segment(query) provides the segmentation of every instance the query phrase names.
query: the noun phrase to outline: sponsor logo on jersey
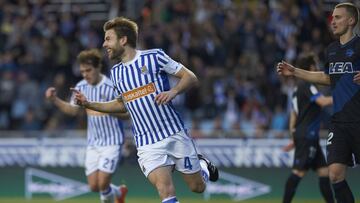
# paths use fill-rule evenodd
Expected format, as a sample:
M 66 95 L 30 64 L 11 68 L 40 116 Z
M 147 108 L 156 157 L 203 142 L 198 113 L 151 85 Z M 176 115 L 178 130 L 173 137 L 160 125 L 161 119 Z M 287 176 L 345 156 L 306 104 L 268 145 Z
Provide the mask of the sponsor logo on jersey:
M 127 103 L 134 100 L 145 96 L 155 92 L 155 87 L 154 83 L 150 83 L 148 84 L 135 89 L 128 91 L 124 93 L 123 92 L 123 97 Z
M 351 57 L 354 53 L 354 50 L 352 49 L 347 49 L 345 54 L 346 54 L 347 57 Z
M 329 74 L 335 74 L 348 73 L 352 73 L 354 72 L 352 62 L 337 62 L 335 63 L 330 63 L 329 66 Z

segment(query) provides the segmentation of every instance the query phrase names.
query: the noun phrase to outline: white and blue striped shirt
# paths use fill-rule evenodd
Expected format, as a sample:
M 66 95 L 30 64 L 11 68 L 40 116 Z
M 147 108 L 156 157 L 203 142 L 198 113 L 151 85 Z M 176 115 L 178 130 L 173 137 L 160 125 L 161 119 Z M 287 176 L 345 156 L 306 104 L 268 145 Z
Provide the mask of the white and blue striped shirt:
M 149 50 L 136 50 L 136 55 L 133 60 L 126 63 L 115 64 L 111 70 L 111 77 L 117 96 L 121 96 L 129 113 L 130 113 L 133 124 L 134 137 L 137 147 L 152 144 L 164 139 L 180 131 L 185 129 L 183 121 L 175 110 L 171 102 L 165 105 L 157 105 L 155 101 L 155 96 L 161 92 L 170 90 L 168 74 L 176 74 L 182 67 L 183 65 L 173 60 L 160 49 L 153 49 Z
M 119 145 L 123 144 L 124 140 L 124 135 L 123 126 L 121 120 L 114 116 L 107 114 L 87 109 L 87 139 L 88 145 L 97 146 L 102 146 Z M 105 102 L 110 101 L 115 99 L 114 91 L 111 80 L 102 74 L 102 80 L 98 84 L 94 86 L 90 84 L 85 80 L 78 82 L 75 88 L 85 95 L 88 100 L 92 102 Z M 75 105 L 74 97 L 72 97 L 70 103 Z

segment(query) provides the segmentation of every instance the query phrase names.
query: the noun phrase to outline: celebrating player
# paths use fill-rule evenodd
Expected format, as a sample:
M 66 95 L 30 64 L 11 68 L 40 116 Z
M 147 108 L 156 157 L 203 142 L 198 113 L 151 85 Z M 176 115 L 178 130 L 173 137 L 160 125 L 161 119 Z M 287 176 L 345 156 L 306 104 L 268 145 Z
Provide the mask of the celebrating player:
M 106 50 L 110 59 L 118 61 L 111 71 L 111 79 L 118 95 L 117 99 L 106 103 L 98 102 L 89 102 L 81 92 L 76 90 L 76 98 L 78 103 L 89 109 L 104 112 L 129 112 L 133 125 L 134 137 L 138 151 L 138 162 L 144 174 L 156 188 L 163 203 L 178 203 L 171 174 L 174 169 L 181 172 L 185 181 L 192 191 L 200 193 L 204 191 L 208 180 L 214 181 L 218 180 L 218 171 L 216 167 L 198 153 L 192 139 L 188 134 L 183 122 L 179 115 L 175 110 L 171 102 L 173 98 L 195 85 L 198 81 L 194 74 L 180 63 L 173 60 L 160 49 L 136 50 L 138 31 L 137 23 L 122 17 L 118 17 L 104 23 L 105 39 L 103 46 Z M 179 80 L 175 87 L 170 88 L 168 74 L 176 76 Z
M 119 187 L 111 184 L 111 176 L 117 167 L 119 159 L 121 158 L 121 150 L 124 139 L 122 124 L 119 118 L 124 119 L 128 119 L 129 115 L 125 112 L 114 115 L 111 115 L 87 109 L 88 123 L 87 128 L 87 140 L 88 144 L 86 154 L 85 167 L 88 184 L 93 192 L 100 192 L 100 198 L 102 203 L 113 203 L 115 199 L 117 203 L 123 203 L 127 192 L 125 184 Z M 102 55 L 97 49 L 81 51 L 77 58 L 80 67 L 80 71 L 84 79 L 77 83 L 75 89 L 87 96 L 89 100 L 99 102 L 110 101 L 114 99 L 113 89 L 111 80 L 101 73 L 102 61 Z M 46 98 L 53 102 L 62 112 L 71 115 L 76 115 L 82 108 L 75 103 L 73 96 L 70 103 L 63 100 L 56 96 L 56 90 L 53 86 L 46 90 Z

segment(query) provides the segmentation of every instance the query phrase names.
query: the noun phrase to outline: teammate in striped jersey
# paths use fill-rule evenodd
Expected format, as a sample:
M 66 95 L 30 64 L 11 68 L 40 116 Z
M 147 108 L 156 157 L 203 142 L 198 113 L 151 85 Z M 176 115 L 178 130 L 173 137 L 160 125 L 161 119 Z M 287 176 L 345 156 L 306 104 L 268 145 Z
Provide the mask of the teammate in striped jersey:
M 125 184 L 119 187 L 111 184 L 111 176 L 116 169 L 118 162 L 121 157 L 121 150 L 124 139 L 122 123 L 119 119 L 128 119 L 129 115 L 126 113 L 121 113 L 114 115 L 107 114 L 87 109 L 88 118 L 87 137 L 87 147 L 85 163 L 85 171 L 91 191 L 100 192 L 100 198 L 102 203 L 112 203 L 116 200 L 117 203 L 123 203 L 127 192 Z M 101 102 L 113 100 L 114 98 L 112 83 L 110 79 L 101 73 L 102 55 L 97 49 L 83 51 L 78 55 L 77 60 L 79 64 L 81 73 L 84 79 L 77 83 L 75 89 L 81 92 L 85 95 L 92 101 Z M 53 102 L 62 112 L 71 115 L 76 115 L 82 108 L 74 103 L 74 96 L 69 103 L 56 96 L 56 91 L 54 87 L 49 87 L 46 92 L 46 98 Z
M 85 96 L 76 90 L 76 99 L 78 103 L 89 109 L 104 112 L 129 112 L 133 125 L 134 137 L 138 151 L 138 162 L 144 174 L 158 191 L 163 203 L 178 203 L 171 175 L 174 168 L 181 172 L 185 181 L 192 191 L 200 193 L 204 191 L 208 180 L 214 181 L 218 180 L 218 172 L 215 166 L 202 156 L 197 154 L 196 148 L 186 129 L 182 120 L 172 105 L 171 100 L 177 95 L 197 84 L 197 77 L 180 63 L 173 60 L 160 49 L 142 50 L 136 50 L 138 30 L 136 23 L 123 17 L 118 17 L 104 23 L 105 39 L 103 46 L 107 51 L 109 58 L 118 62 L 111 70 L 111 78 L 115 89 L 118 95 L 117 99 L 106 103 L 96 102 L 89 102 Z M 170 88 L 168 74 L 176 76 L 180 80 L 174 87 Z

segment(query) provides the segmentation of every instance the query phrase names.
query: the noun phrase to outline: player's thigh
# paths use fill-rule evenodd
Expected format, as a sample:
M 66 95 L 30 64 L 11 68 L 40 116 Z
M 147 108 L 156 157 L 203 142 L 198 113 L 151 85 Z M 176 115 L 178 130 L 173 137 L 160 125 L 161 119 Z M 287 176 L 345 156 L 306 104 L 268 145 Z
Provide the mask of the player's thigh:
M 200 171 L 200 164 L 194 144 L 191 138 L 186 135 L 184 131 L 181 131 L 159 142 L 149 145 L 138 148 L 138 161 L 141 168 L 145 176 L 148 177 L 149 173 L 157 168 L 167 166 L 174 166 L 175 164 L 175 169 L 182 173 L 189 174 L 193 174 Z
M 313 161 L 312 168 L 314 171 L 318 171 L 318 169 L 325 168 L 327 168 L 327 165 L 325 157 L 322 149 L 320 145 L 319 144 L 318 142 L 315 147 L 316 147 L 316 155 Z
M 305 139 L 297 139 L 299 140 L 295 140 L 295 149 L 293 165 L 293 170 L 300 171 L 306 171 L 308 170 L 310 166 L 309 163 L 311 163 L 311 154 L 310 150 L 311 146 Z
M 351 125 L 348 129 L 349 133 L 351 133 L 351 137 L 350 144 L 351 142 L 351 147 L 354 157 L 355 160 L 354 161 L 355 163 L 360 164 L 360 124 L 348 124 Z
M 174 160 L 175 164 L 175 169 L 183 174 L 194 174 L 200 171 L 201 168 L 196 147 L 193 141 L 184 131 L 180 131 L 173 137 L 176 138 L 176 144 L 172 145 L 174 147 L 168 148 L 168 152 L 171 158 Z
M 121 157 L 121 146 L 119 145 L 116 145 L 112 146 L 107 146 L 99 147 L 100 155 L 98 166 L 98 169 L 103 172 L 111 174 L 114 173 L 117 167 L 119 161 Z
M 336 123 L 331 123 L 327 140 L 326 147 L 327 164 L 330 165 L 336 163 L 348 165 L 352 165 L 352 156 L 350 144 L 348 140 L 349 136 L 348 132 L 345 125 Z
M 98 163 L 101 155 L 96 146 L 89 146 L 86 148 L 85 163 L 85 173 L 88 178 L 91 174 L 91 177 L 95 175 L 92 174 L 95 173 L 98 169 Z M 95 178 L 91 178 L 91 180 L 93 179 Z

